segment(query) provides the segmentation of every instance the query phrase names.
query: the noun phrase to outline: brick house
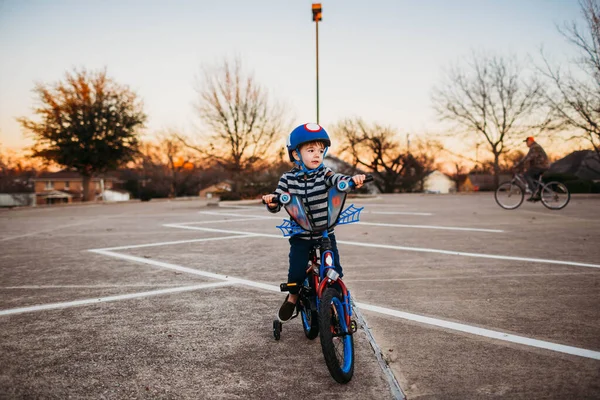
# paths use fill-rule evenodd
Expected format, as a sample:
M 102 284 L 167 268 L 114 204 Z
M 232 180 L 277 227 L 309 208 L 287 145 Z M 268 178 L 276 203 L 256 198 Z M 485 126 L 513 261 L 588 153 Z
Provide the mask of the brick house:
M 36 204 L 49 204 L 64 203 L 81 202 L 83 198 L 83 178 L 78 172 L 64 170 L 57 172 L 50 172 L 44 173 L 33 179 L 36 198 Z M 102 198 L 102 193 L 109 190 L 115 192 L 114 185 L 117 180 L 114 176 L 105 175 L 101 175 L 90 180 L 90 190 L 95 194 L 95 199 Z

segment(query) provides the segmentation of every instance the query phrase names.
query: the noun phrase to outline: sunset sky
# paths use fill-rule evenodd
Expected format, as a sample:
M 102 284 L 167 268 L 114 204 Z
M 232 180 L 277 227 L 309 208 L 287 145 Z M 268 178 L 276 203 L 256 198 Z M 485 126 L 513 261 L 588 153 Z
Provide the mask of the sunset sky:
M 127 84 L 143 99 L 149 119 L 146 130 L 150 133 L 175 128 L 192 135 L 198 120 L 193 108 L 195 79 L 200 76 L 200 67 L 238 56 L 247 71 L 253 71 L 258 81 L 268 89 L 272 97 L 287 104 L 295 125 L 315 120 L 315 25 L 311 17 L 311 1 L 299 0 L 212 1 L 92 0 L 0 0 L 0 144 L 11 149 L 29 145 L 14 118 L 29 115 L 36 99 L 31 91 L 35 82 L 53 83 L 63 78 L 65 71 L 75 67 L 94 69 L 107 68 L 108 74 L 122 84 Z M 367 121 L 390 125 L 404 135 L 440 131 L 430 100 L 432 87 L 439 82 L 444 68 L 470 54 L 472 50 L 493 52 L 502 55 L 514 54 L 524 62 L 529 55 L 537 59 L 540 47 L 557 63 L 573 55 L 573 49 L 557 31 L 556 25 L 575 20 L 583 24 L 578 3 L 574 0 L 426 0 L 420 1 L 398 0 L 383 1 L 323 0 L 323 20 L 319 25 L 320 67 L 320 122 L 326 128 L 344 117 L 361 116 Z

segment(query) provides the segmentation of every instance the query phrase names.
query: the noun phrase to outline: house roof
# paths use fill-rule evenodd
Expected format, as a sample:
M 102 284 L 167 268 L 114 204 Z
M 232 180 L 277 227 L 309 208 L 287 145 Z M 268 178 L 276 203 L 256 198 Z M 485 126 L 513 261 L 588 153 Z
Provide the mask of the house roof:
M 45 172 L 41 173 L 38 177 L 31 179 L 34 181 L 61 180 L 76 181 L 83 179 L 82 175 L 76 171 L 62 170 L 57 172 Z M 99 181 L 100 179 L 111 180 L 117 179 L 109 173 L 110 174 L 100 174 L 92 178 L 92 181 Z
M 596 152 L 592 150 L 581 150 L 573 152 L 552 164 L 549 170 L 550 173 L 557 173 L 574 175 L 581 179 L 590 180 L 600 179 L 600 160 Z
M 450 180 L 452 180 L 452 178 L 446 174 L 438 170 L 435 170 L 431 171 L 425 175 L 424 179 L 426 179 L 431 176 L 435 174 L 436 175 L 442 175 Z
M 350 164 L 333 155 L 327 154 L 324 159 L 323 163 L 327 166 L 338 172 L 337 170 L 345 171 L 349 171 L 353 170 L 356 173 L 363 174 L 368 173 L 358 167 L 355 168 Z

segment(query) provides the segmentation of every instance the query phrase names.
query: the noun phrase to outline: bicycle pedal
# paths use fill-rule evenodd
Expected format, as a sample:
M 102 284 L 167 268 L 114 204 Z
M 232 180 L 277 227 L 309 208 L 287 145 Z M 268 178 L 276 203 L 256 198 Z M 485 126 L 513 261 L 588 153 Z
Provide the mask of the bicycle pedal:
M 290 288 L 298 286 L 297 285 L 297 283 L 281 283 L 280 286 L 280 291 L 284 292 L 289 291 Z
M 356 333 L 358 328 L 358 326 L 355 320 L 352 320 L 350 324 L 350 332 L 352 333 Z

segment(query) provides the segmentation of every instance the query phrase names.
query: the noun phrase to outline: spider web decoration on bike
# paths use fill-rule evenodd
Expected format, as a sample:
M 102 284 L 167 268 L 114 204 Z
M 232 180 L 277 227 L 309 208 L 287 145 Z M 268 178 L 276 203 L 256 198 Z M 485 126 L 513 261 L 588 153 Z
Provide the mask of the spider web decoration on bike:
M 360 214 L 364 207 L 358 208 L 355 207 L 353 203 L 351 205 L 341 212 L 340 216 L 338 220 L 338 225 L 353 223 L 359 221 Z
M 290 220 L 284 219 L 282 224 L 275 227 L 279 229 L 280 229 L 284 237 L 287 237 L 292 236 L 305 231 L 302 227 L 292 220 Z

